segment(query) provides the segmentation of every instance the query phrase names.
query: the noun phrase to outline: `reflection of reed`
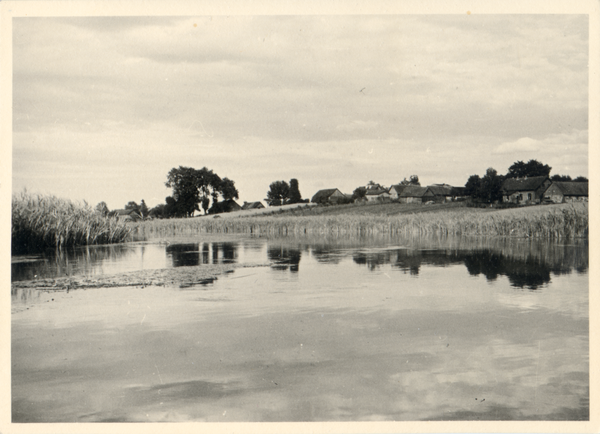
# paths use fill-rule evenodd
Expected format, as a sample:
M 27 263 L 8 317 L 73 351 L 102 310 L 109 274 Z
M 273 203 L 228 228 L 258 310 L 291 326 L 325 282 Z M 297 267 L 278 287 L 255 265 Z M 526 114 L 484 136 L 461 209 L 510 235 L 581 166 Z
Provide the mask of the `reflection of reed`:
M 95 274 L 98 268 L 104 262 L 116 262 L 123 259 L 126 256 L 135 252 L 136 246 L 120 245 L 109 245 L 107 246 L 87 246 L 74 249 L 67 249 L 51 251 L 43 253 L 38 256 L 40 260 L 35 262 L 18 262 L 11 264 L 11 281 L 31 280 L 38 278 L 71 276 L 75 274 L 84 274 L 88 275 Z

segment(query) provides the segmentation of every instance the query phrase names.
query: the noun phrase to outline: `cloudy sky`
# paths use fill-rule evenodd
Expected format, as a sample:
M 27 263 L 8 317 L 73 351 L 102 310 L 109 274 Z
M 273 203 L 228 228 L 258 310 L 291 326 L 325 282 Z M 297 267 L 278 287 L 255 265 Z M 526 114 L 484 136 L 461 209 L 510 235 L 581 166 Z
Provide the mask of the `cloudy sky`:
M 242 202 L 265 199 L 270 182 L 298 178 L 302 197 L 311 197 L 318 189 L 336 187 L 348 193 L 372 180 L 388 186 L 417 173 L 423 185 L 442 182 L 462 186 L 471 174 L 483 175 L 489 166 L 504 174 L 514 161 L 535 158 L 553 167 L 552 174 L 588 175 L 588 17 L 584 15 L 459 15 L 242 16 L 17 18 L 13 19 L 13 192 L 29 189 L 96 204 L 104 199 L 110 209 L 121 208 L 129 201 L 144 199 L 149 206 L 160 204 L 171 191 L 164 186 L 169 169 L 180 166 L 206 167 L 235 181 Z

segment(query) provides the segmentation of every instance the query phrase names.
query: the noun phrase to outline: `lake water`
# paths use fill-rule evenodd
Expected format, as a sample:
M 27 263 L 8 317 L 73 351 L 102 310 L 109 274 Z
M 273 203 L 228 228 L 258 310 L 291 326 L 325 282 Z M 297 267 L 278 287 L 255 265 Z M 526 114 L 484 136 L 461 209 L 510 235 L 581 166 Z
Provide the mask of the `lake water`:
M 240 268 L 208 284 L 191 287 L 124 287 L 52 292 L 13 289 L 12 340 L 12 422 L 245 421 L 589 420 L 589 360 L 588 245 L 586 239 L 555 242 L 510 239 L 340 238 L 234 239 L 224 242 L 188 240 L 90 248 L 55 256 L 13 257 L 12 281 L 82 274 L 93 276 L 139 270 L 210 264 L 272 263 L 266 267 Z

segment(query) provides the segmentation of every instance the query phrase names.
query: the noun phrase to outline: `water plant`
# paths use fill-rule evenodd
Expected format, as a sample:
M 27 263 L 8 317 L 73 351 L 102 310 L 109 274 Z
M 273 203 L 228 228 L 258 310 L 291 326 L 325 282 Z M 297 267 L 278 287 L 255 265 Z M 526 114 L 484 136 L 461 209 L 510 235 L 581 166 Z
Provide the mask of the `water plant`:
M 329 215 L 297 215 L 289 214 L 281 215 L 273 214 L 269 215 L 214 219 L 210 217 L 182 219 L 156 220 L 136 223 L 133 227 L 139 236 L 148 238 L 217 233 L 248 234 L 259 236 L 271 236 L 313 234 L 376 234 L 380 233 L 409 235 L 420 234 L 499 236 L 543 238 L 567 238 L 584 237 L 588 235 L 589 220 L 587 203 L 570 204 L 487 211 L 463 208 L 451 211 L 425 212 L 416 212 L 409 214 L 385 215 L 352 213 Z
M 24 191 L 12 197 L 12 221 L 11 244 L 13 253 L 25 253 L 43 250 L 50 247 L 59 248 L 84 245 L 118 243 L 126 240 L 132 230 L 125 223 L 113 218 L 104 217 L 86 203 L 82 205 L 55 196 L 34 194 Z

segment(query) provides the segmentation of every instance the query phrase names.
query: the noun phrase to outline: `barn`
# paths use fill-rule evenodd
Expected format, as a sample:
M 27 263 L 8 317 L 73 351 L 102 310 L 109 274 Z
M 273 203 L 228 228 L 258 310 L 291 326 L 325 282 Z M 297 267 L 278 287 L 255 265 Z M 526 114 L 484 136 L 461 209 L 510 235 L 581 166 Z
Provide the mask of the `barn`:
M 588 201 L 588 182 L 553 182 L 546 190 L 543 195 L 545 201 L 551 201 L 555 203 L 559 203 L 583 201 Z

